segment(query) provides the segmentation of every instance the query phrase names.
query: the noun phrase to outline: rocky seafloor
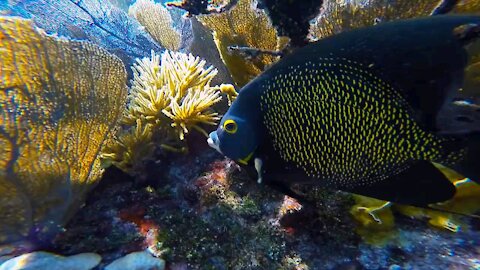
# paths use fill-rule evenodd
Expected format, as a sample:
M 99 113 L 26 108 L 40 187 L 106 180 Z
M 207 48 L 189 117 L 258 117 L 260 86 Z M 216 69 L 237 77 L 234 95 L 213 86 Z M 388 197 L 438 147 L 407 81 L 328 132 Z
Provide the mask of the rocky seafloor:
M 356 234 L 356 223 L 348 212 L 353 202 L 347 194 L 329 191 L 321 191 L 316 208 L 300 206 L 297 202 L 267 187 L 260 186 L 235 164 L 209 149 L 201 147 L 195 155 L 177 156 L 147 165 L 151 169 L 140 182 L 114 169 L 108 170 L 102 182 L 89 196 L 85 205 L 68 224 L 63 232 L 44 250 L 67 256 L 83 253 L 95 253 L 101 256 L 101 261 L 94 269 L 114 269 L 105 267 L 113 261 L 132 252 L 145 251 L 153 257 L 162 258 L 166 263 L 165 269 L 375 269 L 480 269 L 480 223 L 475 220 L 465 220 L 471 228 L 454 233 L 429 227 L 425 222 L 404 217 L 397 217 L 395 230 L 388 234 L 388 239 L 379 244 L 369 244 Z

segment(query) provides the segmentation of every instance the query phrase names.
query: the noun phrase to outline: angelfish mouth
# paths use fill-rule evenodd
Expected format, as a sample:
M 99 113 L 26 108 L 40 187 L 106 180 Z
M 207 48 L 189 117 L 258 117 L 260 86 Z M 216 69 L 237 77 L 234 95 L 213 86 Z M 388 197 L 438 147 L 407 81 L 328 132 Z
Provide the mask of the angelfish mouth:
M 223 154 L 221 150 L 220 151 L 219 142 L 218 136 L 216 131 L 214 131 L 209 134 L 209 138 L 207 140 L 208 145 L 212 148 L 219 152 L 221 154 Z

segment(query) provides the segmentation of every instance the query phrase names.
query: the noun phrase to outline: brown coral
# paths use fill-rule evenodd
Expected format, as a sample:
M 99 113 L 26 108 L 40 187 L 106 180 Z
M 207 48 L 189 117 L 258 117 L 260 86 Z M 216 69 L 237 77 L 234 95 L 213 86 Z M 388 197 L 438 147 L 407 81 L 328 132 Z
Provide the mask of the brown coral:
M 245 46 L 265 50 L 274 51 L 280 48 L 282 42 L 278 36 L 276 31 L 271 24 L 267 16 L 263 10 L 256 10 L 253 5 L 253 1 L 249 0 L 240 0 L 231 10 L 218 14 L 202 15 L 198 17 L 199 21 L 208 28 L 213 31 L 214 39 L 222 59 L 229 70 L 233 79 L 238 86 L 243 86 L 264 70 L 268 66 L 276 61 L 277 57 L 267 54 L 263 54 L 252 59 L 246 59 L 240 55 L 234 53 L 229 50 L 229 46 Z
M 15 240 L 35 231 L 42 235 L 54 233 L 80 206 L 86 193 L 99 179 L 102 173 L 99 157 L 100 150 L 109 139 L 122 113 L 126 95 L 126 72 L 121 61 L 101 48 L 86 42 L 69 41 L 48 36 L 41 31 L 34 28 L 31 21 L 18 18 L 0 17 L 0 100 L 0 219 L 0 242 Z
M 465 0 L 461 1 L 456 1 L 458 2 L 453 10 L 454 13 L 471 13 L 478 14 L 480 11 L 480 1 L 478 0 Z
M 372 25 L 381 22 L 425 16 L 429 15 L 439 3 L 439 0 L 407 0 L 393 1 L 377 0 L 363 1 L 361 4 L 356 1 L 330 0 L 325 2 L 323 9 L 320 15 L 316 18 L 315 23 L 311 25 L 310 32 L 311 37 L 315 40 L 339 33 L 343 31 Z

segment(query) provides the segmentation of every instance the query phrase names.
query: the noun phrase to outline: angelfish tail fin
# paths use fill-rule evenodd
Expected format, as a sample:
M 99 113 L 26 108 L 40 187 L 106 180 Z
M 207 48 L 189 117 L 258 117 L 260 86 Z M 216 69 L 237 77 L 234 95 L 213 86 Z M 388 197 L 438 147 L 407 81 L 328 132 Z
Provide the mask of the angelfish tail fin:
M 369 185 L 346 189 L 343 190 L 365 196 L 376 198 L 382 200 L 389 201 L 401 204 L 424 207 L 430 204 L 447 201 L 453 197 L 456 191 L 455 186 L 447 179 L 445 175 L 430 162 L 425 160 L 412 161 L 406 169 L 381 181 L 369 184 Z
M 480 215 L 464 213 L 454 211 L 446 209 L 443 209 L 439 207 L 435 207 L 430 205 L 426 206 L 422 206 L 418 208 L 420 208 L 445 213 L 455 215 L 457 215 L 469 218 L 480 219 Z
M 472 180 L 477 183 L 480 183 L 480 132 L 476 132 L 468 135 L 465 142 L 465 147 L 463 151 L 461 160 L 452 166 L 451 168 L 462 175 Z

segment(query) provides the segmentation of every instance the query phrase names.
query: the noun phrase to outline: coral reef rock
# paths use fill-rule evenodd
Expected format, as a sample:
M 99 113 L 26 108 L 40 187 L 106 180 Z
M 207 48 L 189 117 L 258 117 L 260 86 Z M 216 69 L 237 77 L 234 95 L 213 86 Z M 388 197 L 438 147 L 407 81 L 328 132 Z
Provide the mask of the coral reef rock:
M 9 260 L 0 265 L 0 270 L 66 270 L 64 269 L 73 270 L 88 270 L 92 269 L 99 264 L 101 260 L 101 256 L 95 253 L 83 253 L 66 257 L 47 252 L 40 251 L 21 255 Z M 130 268 L 122 268 L 126 270 Z
M 121 270 L 125 269 L 134 270 L 161 270 L 165 269 L 165 260 L 151 256 L 148 252 L 143 251 L 141 252 L 134 252 L 127 255 L 112 262 L 112 263 L 105 267 L 105 270 Z

